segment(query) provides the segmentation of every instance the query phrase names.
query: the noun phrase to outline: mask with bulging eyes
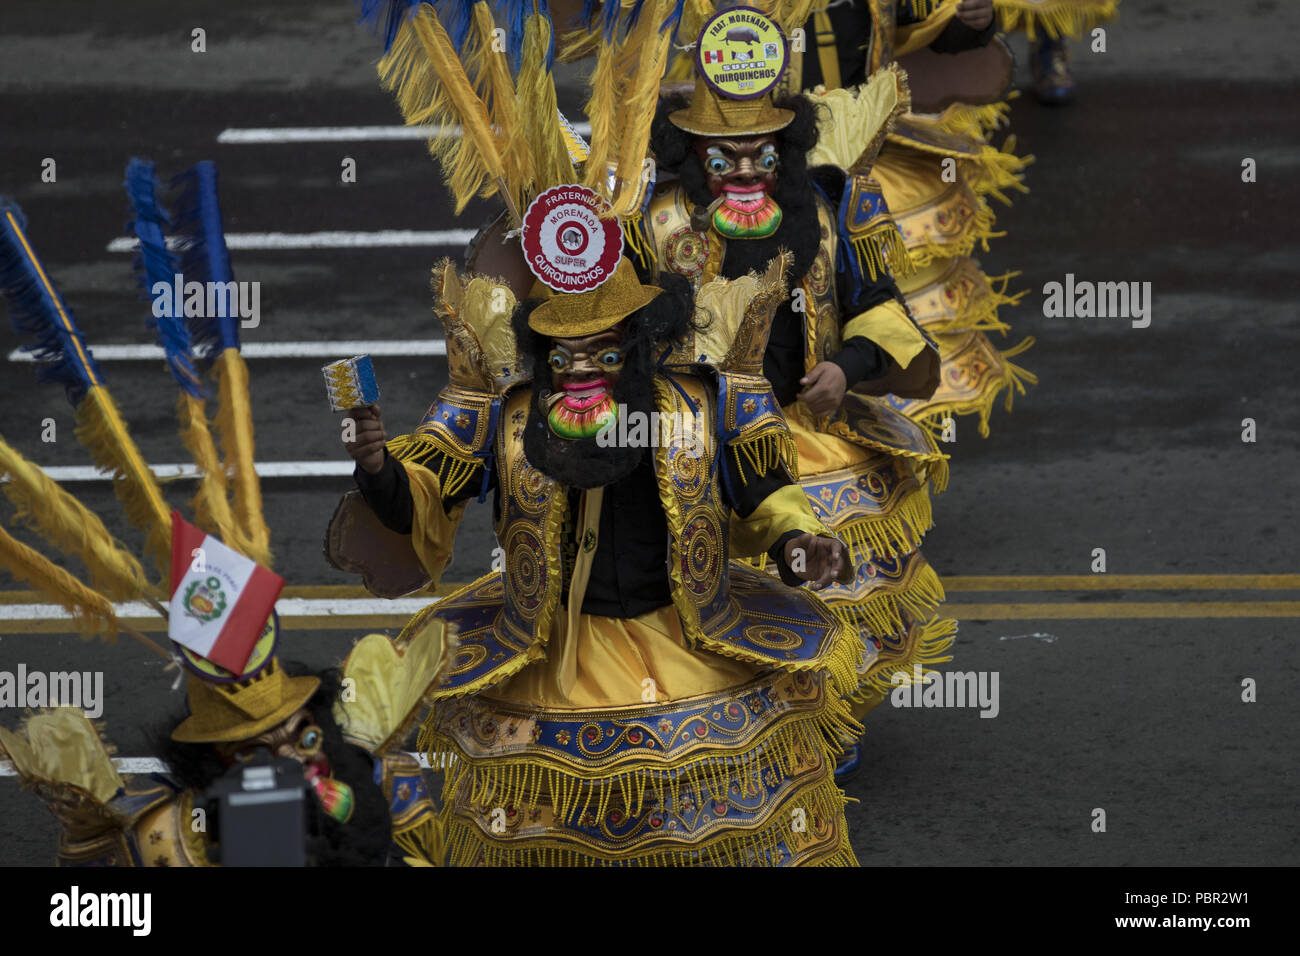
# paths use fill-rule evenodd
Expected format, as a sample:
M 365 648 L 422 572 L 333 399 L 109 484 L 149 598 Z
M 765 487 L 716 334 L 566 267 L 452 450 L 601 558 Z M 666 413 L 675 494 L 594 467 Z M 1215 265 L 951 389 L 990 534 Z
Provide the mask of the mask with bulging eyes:
M 705 171 L 707 187 L 716 200 L 710 205 L 712 226 L 723 236 L 733 239 L 755 239 L 770 236 L 781 225 L 782 211 L 771 195 L 777 185 L 780 163 L 776 136 L 769 134 L 747 137 L 696 137 L 695 150 Z
M 324 734 L 307 708 L 301 708 L 284 721 L 261 735 L 240 742 L 216 744 L 217 753 L 228 763 L 242 763 L 252 760 L 261 749 L 268 749 L 273 757 L 294 759 L 302 765 L 304 777 L 312 787 L 326 812 L 341 822 L 346 822 L 351 816 L 354 802 L 352 790 L 349 785 L 332 777 L 329 761 L 323 752 Z
M 552 392 L 547 398 L 547 419 L 550 430 L 562 439 L 591 439 L 617 419 L 617 406 L 613 398 L 613 391 L 625 362 L 621 329 L 616 327 L 584 338 L 554 339 L 546 361 L 551 373 Z

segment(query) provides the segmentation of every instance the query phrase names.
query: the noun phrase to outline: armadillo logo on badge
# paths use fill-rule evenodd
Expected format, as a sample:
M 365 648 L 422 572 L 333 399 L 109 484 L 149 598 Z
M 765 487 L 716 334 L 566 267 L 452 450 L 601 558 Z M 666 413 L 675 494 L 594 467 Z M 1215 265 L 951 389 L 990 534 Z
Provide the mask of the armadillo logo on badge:
M 617 218 L 601 219 L 599 214 L 608 206 L 599 195 L 584 186 L 572 184 L 552 187 L 539 194 L 531 203 L 524 217 L 522 243 L 528 267 L 538 279 L 555 291 L 576 293 L 590 291 L 608 280 L 617 266 L 623 251 L 622 233 Z
M 697 42 L 697 65 L 701 76 L 716 93 L 732 99 L 752 99 L 763 95 L 776 85 L 787 65 L 787 46 L 785 36 L 770 18 L 757 9 L 743 6 L 729 8 L 716 14 L 705 23 Z

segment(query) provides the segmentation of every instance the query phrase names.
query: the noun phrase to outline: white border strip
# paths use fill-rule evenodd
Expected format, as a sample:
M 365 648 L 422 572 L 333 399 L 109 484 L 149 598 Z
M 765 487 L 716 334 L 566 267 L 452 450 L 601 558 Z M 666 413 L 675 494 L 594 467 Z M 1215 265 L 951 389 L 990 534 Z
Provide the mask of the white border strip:
M 239 350 L 245 359 L 327 358 L 335 359 L 365 354 L 384 357 L 427 356 L 446 356 L 446 340 L 433 340 L 337 341 L 314 342 L 300 341 L 244 343 Z M 117 361 L 162 360 L 165 354 L 160 346 L 146 344 L 92 345 L 91 350 L 96 361 Z M 8 361 L 32 363 L 37 362 L 33 353 L 15 349 L 8 354 Z
M 285 461 L 281 462 L 256 462 L 254 468 L 260 478 L 305 478 L 351 476 L 355 465 L 349 461 Z M 43 468 L 44 473 L 57 482 L 112 481 L 112 475 L 92 466 L 54 466 Z M 157 479 L 168 480 L 199 477 L 199 471 L 194 464 L 176 464 L 149 465 Z M 0 483 L 10 480 L 7 475 L 0 479 Z
M 170 771 L 170 767 L 160 759 L 152 757 L 123 757 L 121 758 L 111 758 L 114 767 L 119 773 L 128 774 L 153 773 L 166 773 Z M 431 764 L 425 753 L 407 752 L 408 756 L 415 758 L 421 767 L 427 769 L 442 769 L 443 760 L 439 760 L 436 767 Z M 18 776 L 17 772 L 11 760 L 0 760 L 0 777 Z M 454 762 L 454 755 L 448 754 L 446 763 Z
M 427 231 L 409 230 L 383 230 L 366 232 L 346 231 L 327 231 L 308 233 L 230 233 L 225 236 L 227 247 L 232 250 L 275 250 L 349 248 L 436 247 L 462 247 L 471 241 L 477 230 L 463 229 Z M 106 250 L 111 253 L 132 253 L 138 249 L 139 239 L 129 237 L 116 237 L 107 244 Z M 179 241 L 169 236 L 166 246 L 173 251 L 179 248 Z

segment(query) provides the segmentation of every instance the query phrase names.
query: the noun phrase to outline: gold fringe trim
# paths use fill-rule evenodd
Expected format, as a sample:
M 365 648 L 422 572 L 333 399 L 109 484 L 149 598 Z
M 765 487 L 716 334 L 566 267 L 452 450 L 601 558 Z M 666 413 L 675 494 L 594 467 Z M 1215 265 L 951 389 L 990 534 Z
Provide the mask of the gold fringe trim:
M 910 686 L 914 681 L 914 665 L 922 666 L 922 677 L 932 672 L 926 667 L 952 661 L 952 651 L 959 623 L 952 619 L 936 617 L 924 624 L 913 645 L 903 656 L 880 662 L 869 670 L 856 691 L 849 699 L 858 706 L 852 709 L 859 720 L 869 710 L 885 699 L 897 686 Z M 900 675 L 898 683 L 894 683 L 895 675 Z
M 1004 409 L 1011 413 L 1015 394 L 1026 394 L 1026 385 L 1037 385 L 1039 380 L 1035 374 L 1008 360 L 1030 349 L 1035 343 L 1035 337 L 1028 336 L 1011 349 L 998 353 L 1006 370 L 991 388 L 986 388 L 979 397 L 968 401 L 943 403 L 927 409 L 913 420 L 930 430 L 937 439 L 943 433 L 943 419 L 950 416 L 979 415 L 978 432 L 983 439 L 989 436 L 989 422 L 994 404 L 999 394 L 1005 391 Z
M 588 771 L 555 765 L 538 754 L 470 760 L 454 739 L 435 731 L 435 714 L 431 713 L 423 726 L 417 746 L 426 753 L 433 766 L 444 764 L 445 753 L 456 757 L 445 773 L 442 800 L 448 865 L 457 866 L 493 861 L 492 865 L 506 865 L 510 858 L 542 851 L 567 852 L 576 861 L 645 863 L 662 858 L 662 865 L 686 864 L 710 847 L 738 849 L 737 840 L 753 849 L 758 834 L 725 833 L 693 847 L 654 851 L 641 857 L 602 858 L 551 837 L 529 841 L 530 847 L 513 850 L 487 840 L 479 830 L 457 819 L 453 811 L 466 787 L 468 804 L 532 811 L 545 801 L 562 825 L 592 811 L 602 819 L 616 796 L 634 817 L 643 811 L 650 793 L 661 807 L 667 795 L 675 806 L 684 787 L 701 799 L 725 798 L 733 781 L 745 781 L 751 791 L 767 769 L 787 778 L 803 770 L 805 753 L 818 753 L 829 778 L 808 793 L 823 794 L 836 800 L 827 807 L 841 814 L 844 798 L 828 774 L 842 748 L 857 739 L 864 728 L 852 717 L 846 696 L 828 696 L 822 711 L 786 717 L 741 752 L 711 752 L 691 754 L 669 762 L 620 771 L 615 768 L 593 768 Z M 789 815 L 774 812 L 774 819 L 783 820 Z M 832 859 L 845 851 L 843 843 Z
M 931 334 L 941 334 L 971 330 L 985 332 L 995 331 L 1004 333 L 1010 330 L 1010 326 L 999 318 L 998 311 L 1003 306 L 1018 306 L 1030 290 L 1024 289 L 1012 294 L 1006 293 L 1010 280 L 1023 274 L 1019 270 L 996 276 L 985 276 L 988 283 L 988 294 L 975 297 L 974 304 L 950 320 L 924 323 L 924 330 Z M 1000 289 L 994 283 L 1001 283 Z
M 74 555 L 86 565 L 94 589 L 117 601 L 132 600 L 151 591 L 146 573 L 133 554 L 110 534 L 100 518 L 55 482 L 40 468 L 25 458 L 0 438 L 0 477 L 10 477 L 0 487 L 16 508 L 16 517 L 23 520 L 65 554 Z
M 793 476 L 798 474 L 798 455 L 797 446 L 792 436 L 785 429 L 769 428 L 755 435 L 740 438 L 727 445 L 735 460 L 737 475 L 741 474 L 742 457 L 754 471 L 761 475 L 782 466 Z
M 916 466 L 918 481 L 928 482 L 933 493 L 940 493 L 947 488 L 949 476 L 948 455 L 939 450 L 938 444 L 933 435 L 926 436 L 929 448 L 924 452 L 916 452 L 865 437 L 843 422 L 830 422 L 824 429 L 825 433 L 838 437 L 858 446 L 884 452 L 896 458 L 902 458 L 910 461 Z
M 386 445 L 392 457 L 403 463 L 414 461 L 438 476 L 440 492 L 443 497 L 453 496 L 460 492 L 483 464 L 478 458 L 466 456 L 436 434 L 412 433 L 389 440 Z M 428 457 L 438 452 L 443 456 L 437 468 L 431 468 L 426 462 Z
M 937 260 L 972 254 L 977 244 L 985 252 L 989 251 L 988 240 L 1005 236 L 1005 232 L 994 231 L 996 216 L 986 202 L 979 198 L 979 208 L 959 237 L 947 242 L 939 242 L 927 235 L 919 242 L 908 249 L 914 268 L 921 269 L 927 267 Z
M 141 455 L 110 393 L 102 386 L 92 386 L 77 408 L 75 435 L 99 467 L 112 473 L 114 491 L 131 523 L 146 534 L 146 549 L 165 580 L 170 576 L 171 552 L 171 511 L 152 472 Z
M 893 221 L 889 220 L 870 234 L 853 237 L 852 247 L 857 257 L 859 266 L 869 274 L 874 283 L 881 274 L 891 273 L 895 278 L 908 276 L 915 272 L 915 266 L 909 253 L 906 244 Z
M 908 622 L 932 617 L 946 598 L 939 575 L 927 564 L 918 570 L 904 589 L 883 591 L 859 601 L 837 599 L 832 595 L 825 598 L 827 605 L 845 625 L 859 631 L 865 628 L 874 635 L 896 633 L 906 627 Z M 866 559 L 855 553 L 854 560 L 858 562 Z
M 642 232 L 642 214 L 640 210 L 636 210 L 630 214 L 622 218 L 621 225 L 626 247 L 631 254 L 647 272 L 653 268 L 655 251 L 653 245 L 647 241 Z
M 1003 190 L 1010 189 L 1027 194 L 1029 190 L 1023 181 L 1024 171 L 1035 159 L 1033 155 L 1017 156 L 1014 152 L 1016 141 L 1015 135 L 1008 135 L 1000 149 L 990 145 L 982 147 L 977 158 L 973 160 L 977 171 L 966 180 L 978 197 L 990 195 L 1009 207 L 1013 202 Z
M 983 139 L 1009 123 L 1011 110 L 1010 101 L 1019 96 L 1019 91 L 1012 90 L 1006 99 L 998 102 L 978 106 L 962 103 L 956 103 L 949 106 L 939 115 L 938 124 L 943 131 L 956 135 Z
M 1041 29 L 1051 38 L 1068 37 L 1076 39 L 1102 22 L 1113 19 L 1117 14 L 1118 0 L 1095 0 L 1087 5 L 1076 2 L 1064 2 L 1046 5 L 1028 0 L 994 0 L 1003 33 L 1022 28 L 1030 40 L 1036 39 L 1036 30 Z
M 833 519 L 828 525 L 848 546 L 855 558 L 872 554 L 891 557 L 909 553 L 919 547 L 924 535 L 933 525 L 931 503 L 923 488 L 906 496 L 891 514 L 864 516 L 836 526 Z
M 413 826 L 393 830 L 393 843 L 405 854 L 407 866 L 441 866 L 446 854 L 443 821 L 436 815 L 429 815 Z
M 219 406 L 215 424 L 222 446 L 233 492 L 233 511 L 247 557 L 268 569 L 272 566 L 269 529 L 264 519 L 260 485 L 254 463 L 254 434 L 247 367 L 238 349 L 227 348 L 218 355 L 213 365 L 213 372 L 219 384 Z
M 802 836 L 793 829 L 794 814 L 777 811 L 768 825 L 761 830 L 724 833 L 696 844 L 656 850 L 626 856 L 602 855 L 554 839 L 530 840 L 527 848 L 503 846 L 486 838 L 478 828 L 449 814 L 446 819 L 447 866 L 532 867 L 581 867 L 617 866 L 670 867 L 728 867 L 769 865 L 784 846 L 797 845 Z M 798 793 L 798 805 L 808 811 L 808 820 L 817 812 L 839 817 L 840 836 L 834 845 L 801 865 L 823 867 L 859 867 L 849 841 L 843 808 L 849 801 L 832 781 Z
M 221 464 L 213 437 L 209 429 L 203 400 L 182 389 L 178 394 L 177 415 L 180 424 L 182 441 L 201 473 L 199 487 L 191 503 L 198 526 L 204 530 L 218 535 L 226 545 L 241 553 L 245 553 L 248 545 L 236 523 L 230 506 L 225 472 Z

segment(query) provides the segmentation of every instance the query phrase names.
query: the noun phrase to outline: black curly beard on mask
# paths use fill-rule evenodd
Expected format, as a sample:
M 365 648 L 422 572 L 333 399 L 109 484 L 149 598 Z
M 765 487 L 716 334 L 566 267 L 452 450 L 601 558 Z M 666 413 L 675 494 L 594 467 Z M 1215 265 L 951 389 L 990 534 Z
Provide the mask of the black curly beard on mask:
M 771 195 L 782 211 L 782 222 L 772 235 L 759 239 L 728 240 L 721 270 L 722 277 L 734 279 L 753 271 L 762 272 L 783 249 L 792 253 L 794 259 L 787 283 L 792 288 L 807 274 L 815 260 L 821 241 L 815 189 L 808 174 L 806 156 L 817 143 L 816 107 L 803 96 L 793 96 L 779 101 L 775 105 L 795 112 L 795 118 L 787 127 L 776 133 L 780 162 L 776 187 Z M 686 196 L 698 207 L 707 207 L 715 198 L 707 187 L 707 176 L 694 147 L 694 137 L 672 125 L 666 115 L 684 104 L 680 98 L 662 101 L 652 129 L 651 145 L 663 170 L 677 173 Z
M 645 447 L 600 446 L 596 439 L 567 439 L 553 433 L 547 421 L 547 399 L 551 394 L 551 371 L 547 362 L 553 338 L 534 332 L 527 324 L 529 314 L 542 300 L 529 300 L 519 305 L 512 319 L 518 347 L 532 371 L 532 398 L 524 428 L 523 449 L 531 465 L 566 487 L 586 489 L 607 486 L 629 476 L 652 449 Z M 681 277 L 670 276 L 661 281 L 666 291 L 629 317 L 624 326 L 624 365 L 611 395 L 621 414 L 636 412 L 648 415 L 655 410 L 653 382 L 657 362 L 668 343 L 685 335 L 691 328 L 693 309 L 689 283 Z

